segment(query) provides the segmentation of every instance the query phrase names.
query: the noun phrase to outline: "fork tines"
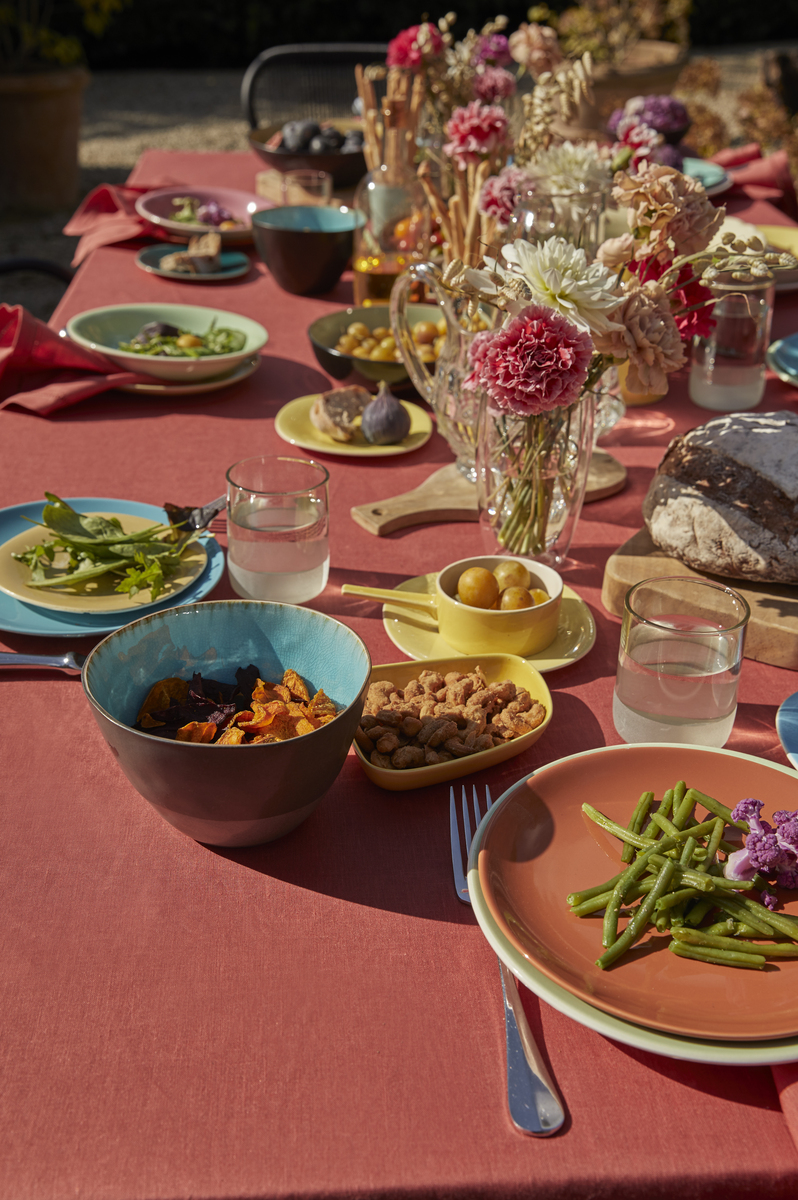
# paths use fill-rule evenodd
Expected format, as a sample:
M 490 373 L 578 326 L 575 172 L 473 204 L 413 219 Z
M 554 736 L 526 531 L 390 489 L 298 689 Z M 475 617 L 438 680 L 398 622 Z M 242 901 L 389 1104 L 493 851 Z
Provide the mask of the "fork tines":
M 472 839 L 471 817 L 466 786 L 462 785 L 461 803 L 463 830 L 463 841 L 461 841 L 454 786 L 450 787 L 450 832 L 453 870 L 456 890 L 459 899 L 465 903 L 470 903 L 464 865 L 467 861 Z M 472 804 L 475 833 L 482 819 L 482 814 L 476 785 L 472 785 Z M 489 788 L 485 787 L 486 813 L 493 804 Z

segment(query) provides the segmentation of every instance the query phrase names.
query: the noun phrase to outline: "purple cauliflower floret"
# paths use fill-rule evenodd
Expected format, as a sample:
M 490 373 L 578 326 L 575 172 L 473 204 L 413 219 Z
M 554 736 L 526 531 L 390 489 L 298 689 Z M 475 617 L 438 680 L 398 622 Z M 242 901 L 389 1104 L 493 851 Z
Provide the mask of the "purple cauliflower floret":
M 761 818 L 762 802 L 752 798 L 741 800 L 731 813 L 733 821 L 747 821 L 749 829 L 744 849 L 730 854 L 723 871 L 726 877 L 733 880 L 751 880 L 756 873 L 775 880 L 778 885 L 787 888 L 798 888 L 798 812 L 780 810 L 774 814 L 775 827 Z
M 760 894 L 761 903 L 771 911 L 775 911 L 778 903 L 777 898 L 774 894 L 763 890 Z
M 223 221 L 229 221 L 234 219 L 232 213 L 212 199 L 197 208 L 197 218 L 200 223 L 206 224 L 218 227 Z

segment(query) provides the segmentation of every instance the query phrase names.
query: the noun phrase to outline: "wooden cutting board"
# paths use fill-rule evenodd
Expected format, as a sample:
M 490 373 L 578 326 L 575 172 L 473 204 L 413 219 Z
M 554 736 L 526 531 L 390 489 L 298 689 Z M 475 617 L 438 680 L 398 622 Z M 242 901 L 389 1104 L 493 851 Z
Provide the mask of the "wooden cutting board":
M 608 560 L 605 569 L 602 591 L 602 601 L 607 611 L 622 616 L 625 595 L 629 587 L 641 580 L 666 575 L 688 576 L 692 578 L 706 578 L 732 587 L 745 598 L 751 609 L 751 617 L 747 631 L 744 651 L 745 657 L 798 671 L 798 586 L 745 582 L 694 571 L 678 560 L 667 556 L 654 545 L 647 530 L 643 529 L 621 546 Z
M 478 520 L 478 512 L 475 486 L 464 477 L 454 463 L 436 471 L 420 486 L 406 493 L 384 500 L 353 507 L 350 511 L 353 520 L 366 530 L 377 536 L 385 536 L 402 528 L 418 524 Z M 626 481 L 626 468 L 606 451 L 594 450 L 588 480 L 585 502 L 604 498 L 622 489 Z

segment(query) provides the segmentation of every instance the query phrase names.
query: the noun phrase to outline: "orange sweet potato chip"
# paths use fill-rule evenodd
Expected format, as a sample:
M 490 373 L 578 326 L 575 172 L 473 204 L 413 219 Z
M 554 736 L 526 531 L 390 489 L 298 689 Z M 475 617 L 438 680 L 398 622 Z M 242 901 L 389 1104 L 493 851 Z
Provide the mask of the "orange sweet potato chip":
M 176 736 L 176 740 L 190 742 L 205 743 L 213 741 L 217 731 L 217 727 L 215 723 L 211 722 L 191 722 L 177 730 Z
M 310 702 L 310 695 L 307 687 L 305 683 L 294 669 L 287 669 L 284 674 L 282 684 L 287 687 L 292 697 L 305 702 Z
M 172 699 L 181 704 L 185 703 L 188 697 L 190 683 L 186 680 L 173 677 L 160 680 L 153 685 L 139 711 L 137 720 L 141 721 L 143 717 L 152 712 L 168 708 Z M 162 724 L 162 722 L 153 722 L 153 724 Z
M 216 741 L 215 745 L 238 745 L 243 742 L 245 735 L 245 730 L 234 726 L 229 726 Z

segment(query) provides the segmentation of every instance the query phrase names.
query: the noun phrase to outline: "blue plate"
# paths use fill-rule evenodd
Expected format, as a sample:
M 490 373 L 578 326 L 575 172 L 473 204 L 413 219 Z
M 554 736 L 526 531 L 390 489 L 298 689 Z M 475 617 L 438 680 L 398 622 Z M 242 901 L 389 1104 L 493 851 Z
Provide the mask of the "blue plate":
M 776 729 L 783 747 L 793 767 L 798 768 L 798 693 L 795 693 L 782 703 L 776 715 Z
M 0 629 L 10 632 L 40 636 L 76 637 L 109 633 L 127 624 L 136 617 L 128 613 L 117 613 L 104 616 L 88 614 L 62 614 L 55 610 L 38 608 L 24 603 L 4 593 L 0 593 Z M 225 558 L 223 550 L 212 537 L 204 541 L 208 562 L 199 577 L 178 596 L 177 604 L 190 603 L 202 599 L 212 591 L 223 575 Z M 155 522 L 164 520 L 164 510 L 155 506 L 130 501 L 107 498 L 80 497 L 68 498 L 68 502 L 79 509 L 87 507 L 102 511 L 146 517 Z M 0 509 L 0 545 L 29 527 L 26 517 L 36 523 L 40 520 L 44 501 L 41 500 Z M 145 606 L 140 615 L 145 615 L 175 606 L 175 596 L 166 600 Z
M 781 340 L 771 347 L 772 353 L 777 363 L 785 372 L 794 376 L 798 376 L 798 334 L 794 334 Z
M 702 159 L 686 157 L 683 163 L 683 173 L 700 181 L 708 193 L 716 194 L 727 189 L 732 183 L 731 178 L 723 167 L 715 163 Z
M 204 274 L 193 274 L 162 269 L 160 265 L 161 261 L 165 256 L 181 251 L 183 247 L 172 245 L 156 245 L 143 248 L 136 257 L 136 264 L 145 271 L 167 278 L 188 282 L 210 282 L 233 279 L 245 274 L 250 270 L 251 260 L 246 254 L 236 251 L 223 251 L 220 256 L 221 268 L 215 272 Z

